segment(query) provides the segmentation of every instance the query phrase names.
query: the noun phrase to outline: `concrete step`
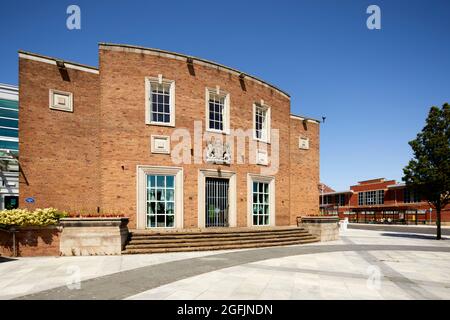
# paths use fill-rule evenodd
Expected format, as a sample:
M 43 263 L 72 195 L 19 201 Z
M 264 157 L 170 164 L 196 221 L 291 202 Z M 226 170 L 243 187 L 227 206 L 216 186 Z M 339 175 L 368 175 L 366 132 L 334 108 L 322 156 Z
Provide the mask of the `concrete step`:
M 240 239 L 230 239 L 219 241 L 211 239 L 210 241 L 192 241 L 188 240 L 184 242 L 169 243 L 165 242 L 150 243 L 140 244 L 131 244 L 131 243 L 126 246 L 126 249 L 140 249 L 163 248 L 190 247 L 217 246 L 250 244 L 271 243 L 302 240 L 311 240 L 316 238 L 311 235 L 307 235 L 302 237 L 294 236 L 296 237 L 274 238 L 269 238 L 264 240 L 252 238 L 244 240 Z
M 177 238 L 169 237 L 162 237 L 154 238 L 150 236 L 145 238 L 140 238 L 136 239 L 133 236 L 127 245 L 153 244 L 151 243 L 175 243 L 198 242 L 223 241 L 257 240 L 262 241 L 268 239 L 281 239 L 293 237 L 301 238 L 310 236 L 310 234 L 306 232 L 299 233 L 277 234 L 267 235 L 269 234 L 256 235 L 252 235 L 230 236 L 225 237 L 218 235 L 219 236 L 201 237 L 175 237 Z
M 292 236 L 296 235 L 300 236 L 310 234 L 306 231 L 296 231 L 287 233 L 289 232 L 277 233 L 273 232 L 269 233 L 254 233 L 250 234 L 246 233 L 220 234 L 207 234 L 177 235 L 173 235 L 169 234 L 165 235 L 158 235 L 136 236 L 131 234 L 129 238 L 131 242 L 132 241 L 153 240 L 159 240 L 164 241 L 168 240 L 189 239 L 211 239 L 215 238 L 219 239 L 236 238 L 242 238 L 253 237 L 258 238 L 273 237 L 280 236 L 278 237 L 288 236 Z
M 170 234 L 186 235 L 191 234 L 206 234 L 229 233 L 238 233 L 236 232 L 245 233 L 275 232 L 280 232 L 298 230 L 305 230 L 301 227 L 291 226 L 286 227 L 255 227 L 251 228 L 245 227 L 215 227 L 199 229 L 183 229 L 179 230 L 171 229 L 162 229 L 161 231 L 157 231 L 149 229 L 145 230 L 132 230 L 129 232 L 138 235 L 145 235 L 152 234 L 154 235 L 159 234 L 163 235 Z
M 244 231 L 228 232 L 230 231 L 222 232 L 188 232 L 190 233 L 182 232 L 167 232 L 163 233 L 151 232 L 130 232 L 130 240 L 161 239 L 180 239 L 194 238 L 231 237 L 256 236 L 284 235 L 293 234 L 309 234 L 306 230 L 302 228 L 292 228 L 288 230 L 281 230 L 277 231 L 273 230 L 260 230 Z
M 127 248 L 121 253 L 126 254 L 147 254 L 154 253 L 177 252 L 197 251 L 220 250 L 238 249 L 251 248 L 270 247 L 275 246 L 281 246 L 302 244 L 318 242 L 319 240 L 313 236 L 311 239 L 300 239 L 288 241 L 262 242 L 249 243 L 241 244 L 234 244 L 220 245 L 214 246 L 208 245 L 193 247 L 180 247 L 182 246 L 174 247 L 155 248 L 141 249 L 129 249 Z

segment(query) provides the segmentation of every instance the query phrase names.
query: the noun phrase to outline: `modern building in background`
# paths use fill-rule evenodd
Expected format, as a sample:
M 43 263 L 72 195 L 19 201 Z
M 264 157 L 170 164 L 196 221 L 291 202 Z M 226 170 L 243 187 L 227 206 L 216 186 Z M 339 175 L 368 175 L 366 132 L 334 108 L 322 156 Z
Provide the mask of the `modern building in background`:
M 18 130 L 18 114 L 19 110 L 18 99 L 18 87 L 12 85 L 0 84 L 0 182 L 0 209 L 10 209 L 18 207 L 19 185 L 19 177 L 18 154 L 19 149 Z
M 99 68 L 79 64 L 23 51 L 19 53 L 20 111 L 20 158 L 21 170 L 20 207 L 52 207 L 78 213 L 124 214 L 130 218 L 130 227 L 140 229 L 181 229 L 215 227 L 259 227 L 297 225 L 297 216 L 319 213 L 319 120 L 291 114 L 290 95 L 259 78 L 211 61 L 168 51 L 127 45 L 99 44 Z
M 340 218 L 348 218 L 349 222 L 368 223 L 394 223 L 417 224 L 431 224 L 436 222 L 436 211 L 425 199 L 415 192 L 408 189 L 404 183 L 398 183 L 394 180 L 387 180 L 384 178 L 360 181 L 357 185 L 351 186 L 349 190 L 339 191 L 335 191 L 323 184 L 325 191 L 320 194 L 320 208 L 323 213 L 332 214 L 338 214 Z M 447 208 L 441 212 L 441 219 L 444 224 L 450 224 L 450 209 Z

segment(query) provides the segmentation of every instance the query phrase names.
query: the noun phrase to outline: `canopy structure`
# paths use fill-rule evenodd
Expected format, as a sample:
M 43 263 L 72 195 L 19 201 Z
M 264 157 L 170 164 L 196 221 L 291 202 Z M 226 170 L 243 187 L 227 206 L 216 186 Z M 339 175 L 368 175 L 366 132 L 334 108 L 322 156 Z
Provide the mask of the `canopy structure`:
M 18 151 L 6 149 L 0 149 L 0 171 L 8 171 L 10 172 L 19 171 L 19 166 Z

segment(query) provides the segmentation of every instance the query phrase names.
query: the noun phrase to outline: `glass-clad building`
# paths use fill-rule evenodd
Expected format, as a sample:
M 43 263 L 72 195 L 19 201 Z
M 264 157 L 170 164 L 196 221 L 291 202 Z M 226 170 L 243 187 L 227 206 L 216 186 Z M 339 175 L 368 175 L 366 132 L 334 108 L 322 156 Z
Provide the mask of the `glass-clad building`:
M 18 143 L 18 115 L 19 111 L 18 98 L 18 87 L 12 85 L 0 84 L 0 209 L 10 209 L 18 207 L 19 186 Z

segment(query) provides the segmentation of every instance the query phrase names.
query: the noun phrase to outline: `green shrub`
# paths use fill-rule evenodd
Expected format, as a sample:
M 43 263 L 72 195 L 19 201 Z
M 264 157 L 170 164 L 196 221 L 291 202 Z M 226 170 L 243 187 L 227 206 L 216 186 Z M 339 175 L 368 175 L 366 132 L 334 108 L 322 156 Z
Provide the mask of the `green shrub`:
M 43 209 L 37 209 L 32 212 L 27 209 L 22 209 L 0 210 L 0 227 L 5 228 L 15 226 L 15 227 L 30 226 L 43 226 L 54 225 L 58 223 L 60 219 L 69 215 L 65 212 L 61 211 L 54 208 L 47 208 Z

